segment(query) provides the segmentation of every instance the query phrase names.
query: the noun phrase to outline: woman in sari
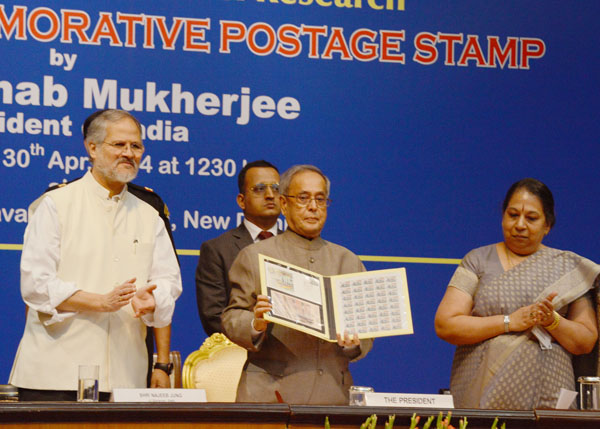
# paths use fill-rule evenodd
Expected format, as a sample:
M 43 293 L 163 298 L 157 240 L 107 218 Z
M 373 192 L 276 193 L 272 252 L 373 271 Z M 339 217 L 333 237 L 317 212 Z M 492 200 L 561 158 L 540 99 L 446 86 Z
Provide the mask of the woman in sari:
M 510 186 L 503 204 L 502 226 L 504 241 L 472 250 L 464 258 L 451 279 L 435 316 L 435 329 L 439 337 L 457 346 L 452 368 L 450 387 L 456 408 L 514 409 L 554 408 L 561 388 L 575 390 L 572 355 L 589 353 L 597 342 L 598 332 L 591 290 L 600 271 L 600 266 L 571 252 L 546 247 L 541 242 L 555 223 L 553 196 L 547 186 L 534 179 L 524 179 Z

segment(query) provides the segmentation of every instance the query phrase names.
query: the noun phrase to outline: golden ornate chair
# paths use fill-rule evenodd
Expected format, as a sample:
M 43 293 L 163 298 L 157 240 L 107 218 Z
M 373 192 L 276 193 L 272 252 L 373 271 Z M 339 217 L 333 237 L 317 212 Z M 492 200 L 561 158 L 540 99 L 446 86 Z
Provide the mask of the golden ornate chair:
M 183 388 L 190 388 L 205 389 L 208 402 L 235 402 L 237 389 L 243 368 L 247 358 L 247 351 L 229 340 L 226 336 L 220 333 L 214 333 L 204 341 L 200 349 L 193 352 L 185 360 L 182 373 Z

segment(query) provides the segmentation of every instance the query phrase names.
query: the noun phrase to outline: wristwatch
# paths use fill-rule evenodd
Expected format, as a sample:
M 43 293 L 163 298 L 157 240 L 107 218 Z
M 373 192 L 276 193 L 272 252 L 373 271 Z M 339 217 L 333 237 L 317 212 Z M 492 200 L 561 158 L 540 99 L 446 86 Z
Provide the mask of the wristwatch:
M 510 320 L 510 316 L 508 315 L 504 315 L 504 327 L 505 333 L 511 332 L 510 331 L 509 326 Z
M 169 375 L 171 375 L 173 368 L 173 363 L 160 363 L 158 362 L 154 364 L 154 369 L 159 369 L 163 371 Z

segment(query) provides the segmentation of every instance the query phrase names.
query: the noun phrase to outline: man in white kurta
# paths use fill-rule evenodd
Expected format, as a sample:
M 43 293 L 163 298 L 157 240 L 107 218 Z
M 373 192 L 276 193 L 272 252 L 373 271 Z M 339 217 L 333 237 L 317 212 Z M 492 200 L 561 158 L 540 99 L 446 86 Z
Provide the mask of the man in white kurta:
M 48 192 L 34 204 L 25 236 L 21 264 L 21 292 L 28 309 L 25 331 L 17 352 L 9 382 L 19 388 L 46 391 L 77 391 L 78 366 L 82 364 L 96 364 L 100 366 L 99 390 L 106 393 L 117 387 L 141 388 L 146 386 L 147 354 L 145 342 L 146 326 L 169 329 L 176 299 L 181 293 L 181 279 L 177 260 L 163 221 L 153 207 L 127 191 L 126 183 L 134 178 L 143 152 L 139 123 L 124 111 L 106 111 L 95 118 L 84 141 L 94 167 L 81 179 Z M 166 355 L 169 347 L 169 332 L 157 335 L 157 346 L 160 350 L 159 359 L 165 355 L 165 346 L 159 347 L 158 341 L 166 342 Z M 165 379 L 166 374 L 157 375 L 157 379 Z

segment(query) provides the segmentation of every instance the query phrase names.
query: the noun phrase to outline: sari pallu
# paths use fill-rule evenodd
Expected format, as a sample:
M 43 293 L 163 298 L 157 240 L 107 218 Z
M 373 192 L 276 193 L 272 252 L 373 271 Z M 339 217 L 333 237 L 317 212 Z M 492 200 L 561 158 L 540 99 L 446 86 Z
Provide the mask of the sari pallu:
M 575 390 L 572 355 L 554 340 L 550 350 L 542 350 L 531 329 L 523 332 L 513 332 L 495 337 L 477 344 L 458 346 L 453 361 L 450 385 L 456 408 L 513 409 L 555 408 L 560 388 Z M 533 303 L 544 298 L 552 292 L 558 292 L 552 303 L 562 316 L 566 316 L 569 304 L 580 298 L 589 299 L 586 293 L 593 288 L 594 282 L 600 272 L 600 266 L 571 252 L 543 247 L 524 261 L 511 269 L 490 277 L 484 282 L 479 280 L 478 276 L 461 265 L 449 283 L 473 296 L 474 304 L 472 315 L 482 317 L 503 314 L 510 314 L 519 308 Z

